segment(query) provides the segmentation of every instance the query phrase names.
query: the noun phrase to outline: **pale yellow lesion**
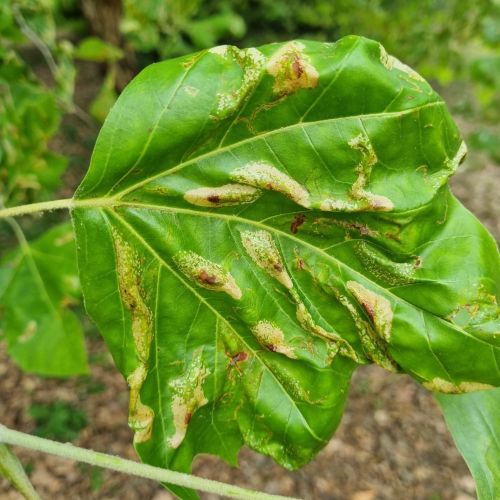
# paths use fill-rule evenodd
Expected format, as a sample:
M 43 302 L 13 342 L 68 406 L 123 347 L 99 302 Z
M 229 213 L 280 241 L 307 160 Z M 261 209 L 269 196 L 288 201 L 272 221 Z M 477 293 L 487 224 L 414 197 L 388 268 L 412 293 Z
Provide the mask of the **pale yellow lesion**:
M 239 85 L 233 90 L 229 92 L 221 92 L 217 94 L 217 106 L 215 111 L 213 117 L 217 119 L 222 119 L 228 117 L 236 111 L 246 99 L 257 84 L 261 76 L 265 66 L 266 58 L 260 51 L 255 48 L 240 49 L 234 46 L 224 45 L 210 49 L 209 52 L 222 58 L 235 62 L 241 67 L 242 75 Z
M 135 350 L 139 363 L 136 369 L 128 376 L 127 381 L 130 388 L 129 415 L 129 425 L 135 431 L 134 438 L 135 444 L 146 441 L 151 438 L 154 416 L 154 411 L 149 407 L 141 402 L 140 391 L 148 373 L 150 347 L 153 336 L 153 316 L 144 299 L 144 293 L 141 287 L 141 274 L 139 257 L 118 231 L 114 230 L 113 234 L 119 290 L 122 302 L 131 315 L 132 331 Z
M 306 208 L 311 207 L 310 199 L 310 195 L 306 188 L 288 175 L 266 162 L 250 162 L 244 166 L 233 171 L 230 175 L 231 179 L 240 183 L 267 190 L 280 192 L 296 203 Z
M 186 201 L 194 205 L 213 208 L 238 205 L 242 204 L 251 203 L 259 198 L 261 191 L 253 187 L 239 184 L 224 184 L 226 185 L 215 187 L 203 187 L 190 190 L 185 193 L 184 198 Z
M 339 211 L 352 212 L 368 210 L 369 211 L 391 211 L 394 207 L 393 202 L 388 198 L 384 196 L 372 193 L 366 189 L 368 183 L 369 183 L 373 168 L 378 162 L 377 156 L 369 139 L 365 134 L 360 133 L 348 142 L 350 147 L 361 152 L 361 160 L 355 168 L 357 177 L 350 190 L 348 200 L 344 200 L 329 198 L 322 201 L 319 208 L 324 211 Z
M 402 285 L 412 283 L 416 281 L 415 274 L 416 270 L 422 266 L 422 258 L 415 256 L 412 258 L 413 262 L 395 262 L 390 259 L 384 254 L 363 240 L 359 240 L 353 246 L 354 251 L 366 269 L 376 277 L 392 286 Z
M 392 372 L 398 372 L 398 367 L 387 351 L 387 344 L 381 341 L 381 337 L 376 334 L 372 326 L 362 318 L 360 314 L 356 308 L 346 296 L 341 294 L 335 290 L 337 300 L 344 306 L 349 313 L 356 327 L 364 352 L 369 359 L 383 368 Z
M 296 316 L 302 328 L 306 331 L 326 341 L 330 351 L 331 357 L 333 358 L 337 352 L 344 356 L 351 358 L 355 362 L 360 363 L 361 361 L 356 352 L 348 342 L 335 332 L 326 330 L 315 322 L 311 314 L 301 299 L 300 296 L 296 290 L 291 290 L 290 294 L 296 305 Z
M 382 296 L 373 292 L 362 285 L 354 281 L 347 281 L 346 288 L 352 293 L 356 300 L 363 308 L 369 317 L 374 326 L 376 332 L 385 342 L 390 343 L 393 318 L 393 312 L 389 300 Z
M 129 411 L 128 424 L 134 431 L 134 443 L 141 443 L 150 439 L 152 435 L 154 416 L 154 411 L 148 406 L 142 403 L 140 396 L 140 391 L 147 375 L 147 369 L 145 364 L 140 364 L 127 378 L 127 382 L 130 388 Z
M 421 82 L 425 81 L 423 77 L 410 67 L 400 61 L 400 60 L 393 56 L 388 54 L 385 49 L 381 44 L 380 47 L 380 61 L 386 69 L 391 70 L 395 69 L 403 72 L 410 78 L 417 81 Z
M 236 300 L 241 300 L 242 293 L 234 278 L 229 272 L 225 271 L 221 265 L 211 261 L 191 251 L 180 251 L 173 257 L 174 261 L 181 272 L 188 278 L 204 288 L 217 292 L 224 292 Z
M 184 439 L 191 419 L 196 410 L 208 403 L 208 400 L 205 395 L 203 389 L 203 383 L 210 373 L 208 369 L 203 363 L 202 354 L 202 350 L 198 350 L 193 354 L 191 362 L 183 374 L 169 383 L 169 386 L 172 392 L 172 403 L 171 408 L 175 432 L 168 440 L 169 447 L 178 448 Z
M 274 77 L 273 92 L 276 96 L 285 96 L 294 93 L 300 89 L 307 89 L 314 88 L 318 85 L 319 75 L 317 69 L 313 66 L 309 57 L 304 52 L 305 45 L 297 41 L 292 41 L 282 46 L 269 60 L 266 67 L 268 73 Z
M 241 239 L 243 246 L 250 257 L 256 264 L 288 289 L 293 287 L 292 281 L 288 273 L 272 236 L 269 232 L 262 230 L 257 231 L 245 231 L 241 232 Z
M 293 348 L 286 343 L 283 331 L 270 321 L 261 320 L 250 329 L 261 345 L 262 345 L 271 351 L 280 353 L 291 359 L 296 359 L 297 357 Z
M 491 389 L 495 388 L 494 386 L 487 384 L 475 382 L 464 382 L 454 383 L 444 379 L 439 378 L 435 378 L 429 381 L 423 382 L 424 387 L 431 391 L 435 392 L 439 392 L 451 394 L 459 394 Z

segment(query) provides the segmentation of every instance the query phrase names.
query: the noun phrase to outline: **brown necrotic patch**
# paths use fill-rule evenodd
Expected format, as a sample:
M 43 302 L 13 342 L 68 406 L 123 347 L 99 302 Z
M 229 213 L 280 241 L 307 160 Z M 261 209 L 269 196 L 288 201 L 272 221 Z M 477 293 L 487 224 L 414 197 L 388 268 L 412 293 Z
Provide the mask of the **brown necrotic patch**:
M 294 41 L 284 45 L 274 54 L 268 62 L 266 68 L 268 73 L 274 77 L 273 92 L 275 96 L 285 96 L 294 93 L 300 89 L 314 88 L 318 85 L 319 74 L 315 67 L 311 64 L 310 59 L 304 52 L 304 44 Z
M 299 214 L 294 217 L 290 227 L 290 231 L 294 234 L 298 234 L 297 233 L 299 229 L 305 222 L 306 218 L 304 214 Z
M 239 184 L 227 184 L 219 187 L 204 187 L 191 190 L 185 193 L 184 199 L 191 204 L 204 207 L 214 207 L 212 208 L 238 205 L 252 202 L 259 198 L 261 191 L 253 187 Z
M 237 300 L 241 299 L 242 293 L 231 274 L 223 269 L 222 266 L 207 259 L 191 251 L 181 251 L 174 256 L 174 261 L 181 272 L 191 280 L 194 281 L 199 285 L 210 290 L 218 292 L 225 292 L 233 298 Z

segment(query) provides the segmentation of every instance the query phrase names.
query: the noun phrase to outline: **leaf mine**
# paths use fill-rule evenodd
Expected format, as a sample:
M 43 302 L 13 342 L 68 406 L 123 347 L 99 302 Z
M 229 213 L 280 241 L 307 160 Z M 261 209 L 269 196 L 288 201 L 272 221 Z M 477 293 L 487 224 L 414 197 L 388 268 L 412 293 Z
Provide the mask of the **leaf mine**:
M 338 301 L 346 308 L 355 324 L 363 349 L 367 357 L 383 368 L 391 372 L 398 372 L 398 367 L 394 361 L 387 352 L 386 347 L 382 342 L 380 337 L 376 334 L 370 324 L 362 318 L 356 308 L 345 295 L 343 295 L 337 292 L 336 295 Z
M 357 301 L 363 308 L 373 323 L 376 333 L 380 335 L 383 340 L 389 344 L 390 341 L 393 317 L 393 313 L 390 302 L 385 298 L 369 290 L 362 285 L 354 281 L 348 281 L 345 286 L 353 295 Z
M 175 432 L 169 439 L 169 445 L 173 448 L 178 448 L 182 442 L 186 434 L 187 428 L 195 411 L 208 403 L 208 401 L 203 391 L 203 385 L 204 381 L 210 372 L 206 366 L 202 363 L 202 350 L 200 349 L 194 353 L 185 373 L 170 382 L 169 386 L 173 394 L 171 407 Z
M 150 345 L 153 337 L 153 317 L 143 297 L 143 293 L 141 289 L 141 280 L 140 271 L 138 266 L 139 258 L 130 245 L 126 242 L 118 231 L 113 230 L 113 237 L 116 259 L 116 265 L 119 289 L 122 302 L 131 314 L 132 330 L 136 355 L 139 361 L 139 365 L 127 378 L 127 382 L 130 388 L 129 415 L 129 426 L 135 431 L 134 438 L 135 443 L 143 442 L 149 440 L 151 436 L 154 414 L 153 410 L 141 402 L 140 391 L 148 373 Z
M 431 391 L 452 394 L 458 394 L 484 390 L 492 389 L 495 387 L 488 384 L 473 382 L 462 382 L 455 384 L 449 381 L 439 378 L 435 378 L 431 380 L 423 383 L 424 387 Z
M 382 281 L 392 286 L 397 286 L 412 283 L 416 281 L 415 274 L 416 269 L 421 265 L 421 261 L 417 257 L 413 263 L 403 263 L 395 262 L 391 260 L 381 252 L 376 249 L 365 242 L 360 240 L 354 246 L 354 251 L 366 269 Z
M 261 76 L 266 60 L 265 56 L 258 50 L 254 48 L 240 49 L 234 46 L 225 45 L 210 49 L 209 52 L 217 55 L 223 58 L 231 60 L 239 64 L 243 72 L 241 81 L 237 88 L 227 93 L 222 92 L 217 94 L 217 107 L 213 117 L 218 119 L 222 119 L 231 115 L 239 108 L 251 91 L 257 84 Z
M 407 74 L 411 79 L 422 82 L 425 82 L 424 78 L 411 68 L 402 62 L 394 56 L 388 54 L 383 46 L 379 44 L 380 50 L 380 62 L 389 70 L 397 69 Z
M 260 188 L 280 192 L 296 203 L 306 208 L 310 207 L 309 193 L 302 185 L 270 164 L 263 162 L 252 162 L 234 171 L 230 175 L 233 180 L 241 183 Z
M 215 208 L 250 203 L 259 198 L 261 192 L 256 188 L 239 184 L 228 184 L 218 187 L 204 187 L 191 190 L 185 193 L 184 199 L 191 204 L 204 207 L 211 207 Z
M 296 359 L 297 357 L 292 347 L 286 345 L 283 331 L 271 322 L 263 320 L 265 321 L 260 321 L 251 328 L 252 332 L 260 343 L 262 345 L 272 352 L 277 352 L 286 356 L 292 359 Z
M 174 261 L 182 273 L 199 285 L 210 290 L 220 292 L 225 292 L 236 300 L 241 299 L 242 293 L 232 275 L 224 270 L 220 265 L 208 260 L 192 251 L 181 251 L 174 256 Z
M 273 88 L 273 93 L 277 96 L 283 96 L 291 94 L 300 89 L 314 88 L 318 85 L 319 74 L 315 67 L 311 64 L 310 59 L 303 51 L 305 47 L 302 43 L 294 41 L 284 45 L 271 57 L 266 66 L 267 72 L 275 78 Z
M 250 257 L 259 267 L 263 269 L 271 276 L 277 280 L 288 289 L 292 289 L 293 285 L 291 279 L 286 270 L 280 254 L 270 233 L 261 229 L 260 231 L 245 231 L 241 233 L 241 240 L 244 247 Z
M 349 141 L 349 146 L 354 149 L 360 151 L 362 156 L 361 160 L 355 168 L 355 171 L 358 176 L 351 188 L 349 195 L 350 200 L 324 199 L 319 208 L 325 211 L 341 211 L 352 212 L 368 210 L 369 211 L 389 211 L 393 209 L 394 205 L 391 200 L 384 196 L 373 194 L 365 189 L 370 180 L 372 169 L 378 160 L 372 145 L 368 137 L 362 133 Z
M 360 358 L 350 344 L 338 334 L 334 332 L 330 332 L 315 323 L 310 313 L 301 299 L 297 291 L 293 289 L 289 292 L 296 305 L 296 315 L 297 319 L 304 330 L 327 341 L 332 359 L 338 351 L 342 355 L 350 358 L 359 363 L 361 362 Z

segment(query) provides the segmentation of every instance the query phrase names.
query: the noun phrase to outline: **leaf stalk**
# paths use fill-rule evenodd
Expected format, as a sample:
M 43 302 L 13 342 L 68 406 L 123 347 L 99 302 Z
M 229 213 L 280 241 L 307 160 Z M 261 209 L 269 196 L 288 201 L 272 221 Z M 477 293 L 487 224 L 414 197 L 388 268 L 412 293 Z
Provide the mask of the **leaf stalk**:
M 157 481 L 217 494 L 231 498 L 255 500 L 288 500 L 292 497 L 287 497 L 259 492 L 220 482 L 153 466 L 75 446 L 68 443 L 61 443 L 13 430 L 0 424 L 0 443 L 23 447 L 100 467 Z

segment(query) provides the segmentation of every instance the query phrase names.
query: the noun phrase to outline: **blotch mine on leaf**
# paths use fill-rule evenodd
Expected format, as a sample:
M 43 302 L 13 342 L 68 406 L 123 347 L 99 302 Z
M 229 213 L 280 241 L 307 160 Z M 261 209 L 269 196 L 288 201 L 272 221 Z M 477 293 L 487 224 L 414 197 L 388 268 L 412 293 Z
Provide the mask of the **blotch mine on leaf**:
M 148 406 L 142 403 L 140 396 L 140 390 L 147 375 L 147 369 L 144 364 L 140 364 L 127 378 L 127 382 L 130 388 L 129 413 L 128 424 L 134 431 L 134 443 L 141 443 L 151 439 L 154 417 L 154 411 Z
M 139 363 L 137 367 L 127 378 L 127 382 L 130 388 L 129 413 L 128 422 L 130 427 L 135 431 L 134 438 L 134 443 L 147 441 L 151 436 L 154 417 L 154 411 L 148 406 L 142 403 L 140 397 L 140 390 L 147 376 L 150 345 L 153 337 L 153 317 L 143 297 L 143 292 L 141 288 L 141 278 L 139 266 L 139 257 L 118 231 L 113 230 L 113 239 L 115 251 L 117 272 L 119 289 L 122 302 L 131 314 L 132 330 L 135 350 Z
M 393 313 L 390 302 L 384 297 L 369 290 L 362 285 L 354 281 L 348 281 L 345 286 L 353 295 L 357 301 L 363 308 L 373 323 L 376 333 L 380 335 L 383 340 L 389 344 L 390 341 L 393 317 Z
M 300 89 L 314 88 L 318 85 L 319 74 L 315 67 L 311 64 L 310 59 L 303 51 L 305 47 L 301 42 L 293 41 L 281 47 L 271 58 L 268 62 L 266 68 L 268 73 L 274 77 L 273 93 L 277 96 L 282 96 L 291 94 Z
M 244 247 L 248 254 L 255 263 L 273 277 L 283 284 L 287 289 L 291 289 L 293 286 L 291 279 L 286 270 L 280 254 L 270 233 L 261 229 L 260 231 L 243 231 L 241 234 L 241 240 Z
M 405 73 L 412 79 L 418 81 L 425 82 L 424 78 L 411 68 L 405 64 L 395 57 L 387 53 L 384 47 L 380 44 L 380 61 L 386 69 L 391 70 L 396 69 Z
M 143 292 L 141 289 L 141 278 L 139 266 L 139 258 L 132 248 L 123 238 L 121 234 L 114 230 L 113 237 L 116 259 L 116 265 L 120 295 L 123 303 L 130 313 L 132 321 L 132 330 L 135 348 L 138 358 L 142 363 L 146 363 L 149 357 L 149 349 L 153 334 L 152 321 L 152 315 L 143 297 Z
M 392 286 L 397 286 L 412 283 L 416 281 L 414 274 L 417 268 L 421 266 L 421 260 L 415 258 L 413 263 L 401 263 L 392 261 L 388 257 L 378 250 L 364 241 L 360 240 L 354 244 L 354 250 L 364 267 L 375 276 L 382 281 Z
M 197 188 L 186 192 L 184 196 L 185 200 L 194 205 L 206 207 L 220 207 L 237 205 L 252 202 L 259 198 L 261 191 L 253 187 L 239 184 L 227 184 L 219 187 L 207 187 Z
M 254 48 L 240 49 L 234 46 L 225 45 L 213 48 L 209 50 L 210 53 L 215 54 L 225 59 L 230 59 L 240 65 L 243 73 L 240 83 L 235 89 L 227 93 L 223 92 L 217 94 L 217 107 L 213 116 L 217 119 L 222 119 L 227 117 L 234 113 L 242 104 L 253 89 L 257 84 L 260 78 L 265 65 L 266 59 L 264 55 L 258 50 Z
M 382 342 L 380 337 L 376 335 L 370 324 L 363 319 L 355 307 L 346 296 L 336 292 L 337 299 L 347 310 L 350 314 L 356 327 L 364 351 L 367 357 L 375 363 L 387 370 L 393 372 L 398 372 L 398 368 L 397 365 L 387 352 L 386 347 Z
M 230 176 L 233 180 L 241 183 L 268 190 L 276 191 L 282 193 L 296 203 L 306 208 L 310 208 L 309 192 L 301 185 L 296 181 L 273 166 L 264 162 L 251 162 L 244 166 L 231 172 Z
M 285 340 L 283 331 L 271 322 L 263 320 L 259 322 L 250 329 L 261 345 L 262 345 L 271 351 L 280 353 L 291 359 L 296 359 L 297 357 L 293 349 L 285 343 Z
M 204 365 L 202 361 L 202 351 L 198 350 L 193 354 L 191 362 L 184 373 L 179 377 L 171 381 L 169 385 L 172 391 L 172 413 L 175 430 L 174 434 L 169 438 L 168 443 L 172 448 L 178 448 L 182 442 L 186 434 L 187 428 L 195 411 L 208 403 L 203 391 L 203 385 L 204 381 L 210 372 Z
M 457 384 L 440 378 L 435 378 L 430 381 L 423 382 L 424 387 L 431 391 L 452 394 L 456 394 L 472 392 L 490 389 L 495 388 L 492 385 L 474 382 L 461 382 Z
M 220 292 L 225 292 L 233 298 L 237 300 L 241 299 L 242 293 L 231 274 L 225 271 L 220 265 L 208 260 L 192 251 L 180 251 L 174 257 L 174 261 L 183 274 L 201 286 L 210 290 Z
M 310 313 L 301 299 L 297 291 L 293 289 L 294 290 L 290 290 L 290 294 L 296 305 L 296 315 L 297 319 L 304 330 L 327 341 L 332 359 L 338 351 L 342 355 L 350 358 L 359 363 L 361 362 L 360 358 L 350 344 L 338 334 L 334 332 L 330 332 L 315 323 Z
M 352 186 L 349 195 L 350 200 L 328 199 L 323 200 L 320 205 L 320 209 L 324 211 L 343 211 L 347 212 L 366 211 L 389 211 L 393 209 L 394 205 L 391 200 L 384 196 L 371 193 L 365 189 L 370 180 L 372 169 L 378 160 L 372 145 L 369 139 L 365 134 L 361 133 L 350 140 L 348 144 L 352 148 L 361 152 L 361 160 L 355 168 L 355 171 L 358 177 Z

